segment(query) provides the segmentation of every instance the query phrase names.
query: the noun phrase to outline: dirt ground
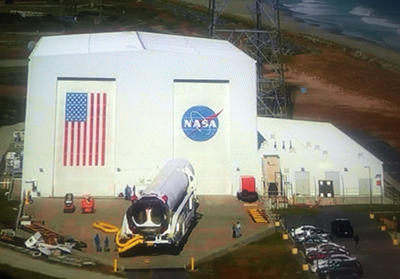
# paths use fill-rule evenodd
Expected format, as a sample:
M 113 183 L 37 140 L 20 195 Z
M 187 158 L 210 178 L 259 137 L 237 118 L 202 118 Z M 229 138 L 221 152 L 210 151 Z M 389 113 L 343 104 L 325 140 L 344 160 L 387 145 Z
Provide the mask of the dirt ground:
M 320 51 L 291 57 L 285 65 L 285 79 L 287 83 L 297 85 L 306 89 L 306 93 L 302 93 L 297 89 L 294 99 L 294 118 L 299 119 L 331 122 L 336 125 L 366 131 L 384 140 L 400 151 L 400 100 L 399 96 L 400 90 L 400 73 L 388 70 L 364 60 L 354 57 L 351 52 L 339 46 L 327 46 L 323 44 L 315 44 L 313 45 Z
M 384 140 L 400 151 L 400 97 L 400 73 L 388 70 L 379 66 L 373 57 L 366 59 L 356 58 L 353 50 L 337 45 L 310 41 L 298 34 L 284 33 L 283 37 L 292 40 L 299 44 L 306 45 L 315 50 L 310 53 L 289 57 L 285 64 L 285 82 L 307 89 L 305 94 L 297 90 L 294 95 L 293 118 L 298 119 L 330 122 L 339 126 L 364 130 Z M 141 2 L 126 2 L 111 9 L 104 8 L 105 15 L 109 12 L 116 13 L 121 10 L 126 18 L 115 22 L 105 21 L 101 24 L 93 25 L 93 17 L 87 16 L 78 28 L 76 23 L 63 25 L 63 32 L 72 33 L 99 31 L 113 31 L 136 30 L 197 36 L 206 36 L 206 32 L 203 15 L 194 13 L 186 13 L 181 6 L 172 7 L 169 3 L 167 8 L 160 8 L 160 2 L 139 1 Z M 13 86 L 0 84 L 0 95 L 9 95 L 20 96 L 25 94 L 26 86 Z M 1 55 L 1 59 L 27 58 L 28 53 L 24 50 L 14 50 L 9 56 Z M 146 22 L 144 12 L 150 20 Z M 177 13 L 182 17 L 177 19 Z M 6 38 L 4 32 L 1 37 Z

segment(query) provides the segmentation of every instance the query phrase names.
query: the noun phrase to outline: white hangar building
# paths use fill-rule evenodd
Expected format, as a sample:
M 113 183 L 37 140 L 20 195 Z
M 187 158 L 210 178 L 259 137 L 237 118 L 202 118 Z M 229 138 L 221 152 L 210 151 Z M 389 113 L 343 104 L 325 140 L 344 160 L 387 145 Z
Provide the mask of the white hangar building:
M 383 163 L 368 151 L 350 138 L 330 123 L 282 119 L 258 118 L 259 144 L 260 142 L 259 154 L 262 159 L 263 179 L 264 192 L 268 192 L 268 190 L 277 191 L 290 198 L 297 197 L 338 197 L 343 198 L 360 197 L 365 201 L 369 202 L 371 197 L 380 197 L 384 190 L 383 179 Z
M 256 114 L 256 65 L 254 60 L 227 41 L 138 32 L 124 32 L 42 37 L 29 57 L 29 65 L 23 179 L 28 189 L 35 183 L 42 196 L 64 196 L 68 191 L 78 195 L 86 193 L 99 196 L 113 196 L 122 191 L 127 184 L 136 185 L 154 171 L 156 166 L 162 167 L 167 160 L 174 157 L 186 158 L 193 165 L 198 182 L 198 194 L 233 194 L 238 190 L 241 175 L 260 177 L 261 170 L 258 166 Z
M 382 174 L 382 163 L 360 146 L 329 124 L 290 120 L 257 118 L 256 106 L 257 78 L 255 61 L 227 41 L 139 32 L 124 32 L 43 37 L 31 53 L 29 63 L 23 175 L 24 188 L 30 190 L 35 186 L 42 196 L 64 196 L 67 192 L 75 195 L 114 196 L 123 191 L 125 185 L 138 185 L 150 177 L 171 158 L 178 157 L 186 159 L 193 165 L 198 182 L 198 194 L 215 195 L 234 195 L 241 187 L 241 177 L 254 176 L 257 190 L 264 194 L 273 188 L 285 195 L 319 196 L 321 191 L 327 195 L 366 195 L 371 178 Z M 373 186 L 374 195 L 381 190 Z

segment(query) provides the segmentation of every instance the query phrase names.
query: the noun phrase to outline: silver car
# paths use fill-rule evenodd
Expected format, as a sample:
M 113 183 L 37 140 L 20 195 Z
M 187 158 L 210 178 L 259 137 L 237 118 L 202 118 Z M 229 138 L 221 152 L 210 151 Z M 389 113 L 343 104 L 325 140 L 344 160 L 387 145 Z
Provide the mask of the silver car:
M 344 254 L 334 254 L 324 259 L 315 260 L 311 263 L 309 264 L 311 272 L 315 273 L 321 268 L 325 268 L 335 264 L 339 262 L 346 261 L 353 261 L 358 260 L 354 257 L 351 257 Z

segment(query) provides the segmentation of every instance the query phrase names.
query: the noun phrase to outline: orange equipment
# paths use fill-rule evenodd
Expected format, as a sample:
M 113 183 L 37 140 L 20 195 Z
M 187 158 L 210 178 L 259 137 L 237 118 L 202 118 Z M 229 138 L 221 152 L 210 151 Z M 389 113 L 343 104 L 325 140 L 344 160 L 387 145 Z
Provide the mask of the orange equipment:
M 137 245 L 144 243 L 143 236 L 138 234 L 134 235 L 133 236 L 132 238 L 126 241 L 123 241 L 121 238 L 121 231 L 120 229 L 117 233 L 116 238 L 115 238 L 119 253 L 122 253 L 128 250 Z
M 89 195 L 85 196 L 84 197 L 81 201 L 81 205 L 82 213 L 94 213 L 95 211 L 94 207 L 95 203 L 93 198 Z
M 93 227 L 102 231 L 106 233 L 117 233 L 119 230 L 119 228 L 113 225 L 106 222 L 94 222 L 93 225 Z

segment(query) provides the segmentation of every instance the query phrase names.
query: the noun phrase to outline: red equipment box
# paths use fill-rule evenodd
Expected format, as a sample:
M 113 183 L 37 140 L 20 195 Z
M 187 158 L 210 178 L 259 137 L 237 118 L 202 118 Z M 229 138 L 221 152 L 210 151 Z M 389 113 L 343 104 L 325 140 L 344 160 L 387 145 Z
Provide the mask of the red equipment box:
M 94 199 L 90 196 L 84 196 L 84 197 L 81 201 L 81 207 L 82 213 L 94 213 L 95 211 L 94 205 L 95 205 Z
M 247 190 L 249 192 L 256 192 L 255 179 L 253 176 L 241 176 L 241 191 Z

